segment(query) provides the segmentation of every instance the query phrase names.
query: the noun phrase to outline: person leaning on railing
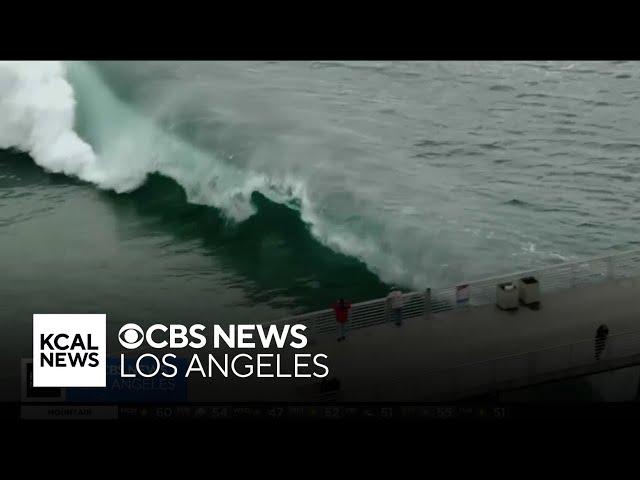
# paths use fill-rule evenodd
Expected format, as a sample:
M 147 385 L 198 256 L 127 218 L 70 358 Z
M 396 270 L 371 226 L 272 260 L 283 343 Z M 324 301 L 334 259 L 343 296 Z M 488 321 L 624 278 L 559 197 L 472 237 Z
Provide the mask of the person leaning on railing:
M 398 290 L 392 290 L 387 297 L 387 307 L 391 314 L 391 318 L 397 326 L 401 326 L 402 322 L 402 317 L 403 297 L 402 293 Z
M 332 307 L 335 313 L 335 316 L 338 327 L 338 342 L 345 340 L 346 336 L 346 324 L 348 320 L 349 311 L 351 307 L 351 303 L 346 301 L 341 297 Z

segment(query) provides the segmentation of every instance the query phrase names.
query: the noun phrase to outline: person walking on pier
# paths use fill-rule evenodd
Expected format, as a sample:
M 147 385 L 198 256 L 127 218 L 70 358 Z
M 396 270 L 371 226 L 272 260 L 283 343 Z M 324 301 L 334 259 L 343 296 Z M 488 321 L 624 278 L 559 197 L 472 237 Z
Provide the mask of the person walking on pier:
M 606 342 L 609 331 L 608 327 L 604 323 L 598 327 L 596 332 L 595 343 L 595 357 L 599 362 L 600 357 L 606 346 Z
M 392 290 L 387 297 L 387 307 L 391 313 L 391 318 L 397 326 L 401 326 L 402 322 L 402 314 L 403 298 L 402 293 L 398 290 Z
M 335 313 L 335 316 L 338 327 L 338 341 L 340 342 L 346 338 L 346 324 L 348 320 L 349 311 L 351 307 L 351 303 L 347 302 L 341 297 L 332 307 Z

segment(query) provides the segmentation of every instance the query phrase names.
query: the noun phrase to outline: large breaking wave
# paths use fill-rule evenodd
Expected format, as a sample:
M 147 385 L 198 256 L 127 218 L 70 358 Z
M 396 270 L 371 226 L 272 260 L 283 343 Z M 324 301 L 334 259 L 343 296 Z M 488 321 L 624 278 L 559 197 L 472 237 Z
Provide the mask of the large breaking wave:
M 233 222 L 242 222 L 257 212 L 251 194 L 258 192 L 273 201 L 297 210 L 316 238 L 334 250 L 360 259 L 384 281 L 415 286 L 424 286 L 424 277 L 409 274 L 391 251 L 382 252 L 374 238 L 353 233 L 323 217 L 321 205 L 311 197 L 305 182 L 286 172 L 267 173 L 233 165 L 179 137 L 166 131 L 151 119 L 138 112 L 114 95 L 91 65 L 81 62 L 2 62 L 0 66 L 0 149 L 16 149 L 28 153 L 38 165 L 49 171 L 74 176 L 103 188 L 120 193 L 134 190 L 144 183 L 148 175 L 158 173 L 174 180 L 185 190 L 189 202 L 217 207 Z

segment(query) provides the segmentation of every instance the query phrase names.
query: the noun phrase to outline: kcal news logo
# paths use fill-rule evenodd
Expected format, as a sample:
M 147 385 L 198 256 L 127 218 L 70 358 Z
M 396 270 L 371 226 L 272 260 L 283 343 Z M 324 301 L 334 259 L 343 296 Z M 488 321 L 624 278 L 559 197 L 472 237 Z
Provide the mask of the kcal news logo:
M 106 387 L 106 314 L 33 314 L 33 387 Z

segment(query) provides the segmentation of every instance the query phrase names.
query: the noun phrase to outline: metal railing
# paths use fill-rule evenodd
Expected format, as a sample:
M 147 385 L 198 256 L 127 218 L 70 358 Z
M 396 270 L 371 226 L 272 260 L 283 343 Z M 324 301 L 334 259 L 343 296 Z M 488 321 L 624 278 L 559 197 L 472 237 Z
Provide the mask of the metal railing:
M 424 317 L 441 312 L 490 304 L 496 301 L 496 284 L 507 282 L 516 282 L 522 277 L 533 276 L 540 282 L 540 294 L 556 292 L 572 288 L 598 284 L 606 281 L 640 276 L 640 249 L 586 259 L 558 264 L 543 268 L 518 272 L 460 283 L 469 286 L 468 301 L 460 305 L 456 297 L 458 285 L 435 289 L 428 289 L 424 292 L 411 292 L 403 295 L 403 318 Z M 353 304 L 346 327 L 350 330 L 382 324 L 388 320 L 388 310 L 386 297 Z M 269 323 L 288 323 L 305 324 L 308 328 L 307 333 L 310 338 L 335 333 L 336 327 L 334 312 L 331 308 L 323 310 L 281 319 Z
M 412 374 L 402 375 L 393 382 L 384 384 L 378 393 L 383 394 L 385 398 L 423 398 L 427 400 L 447 400 L 507 389 L 512 382 L 512 388 L 525 386 L 536 381 L 553 379 L 549 375 L 574 371 L 579 367 L 584 367 L 581 371 L 582 376 L 597 372 L 597 367 L 606 364 L 611 365 L 611 361 L 640 356 L 640 330 L 633 330 L 608 336 L 605 347 L 598 360 L 595 355 L 595 338 L 586 339 L 527 352 L 503 356 L 483 361 L 461 364 L 443 369 L 430 371 L 418 375 Z M 622 368 L 629 365 L 622 364 L 614 368 Z

